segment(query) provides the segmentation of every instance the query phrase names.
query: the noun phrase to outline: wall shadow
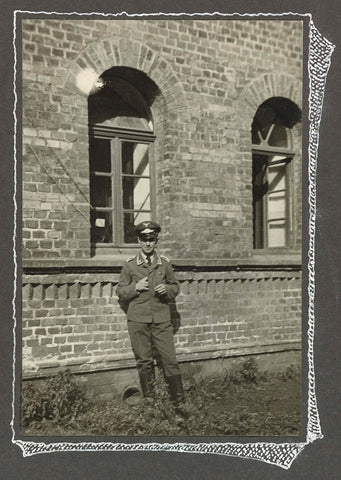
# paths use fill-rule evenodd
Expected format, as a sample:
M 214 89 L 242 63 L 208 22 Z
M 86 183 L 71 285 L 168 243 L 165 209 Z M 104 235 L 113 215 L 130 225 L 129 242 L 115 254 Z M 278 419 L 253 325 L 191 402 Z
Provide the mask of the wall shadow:
M 169 302 L 171 317 L 171 323 L 173 328 L 173 332 L 175 335 L 178 331 L 181 325 L 181 317 L 177 309 L 176 301 L 175 300 L 171 300 L 173 301 Z

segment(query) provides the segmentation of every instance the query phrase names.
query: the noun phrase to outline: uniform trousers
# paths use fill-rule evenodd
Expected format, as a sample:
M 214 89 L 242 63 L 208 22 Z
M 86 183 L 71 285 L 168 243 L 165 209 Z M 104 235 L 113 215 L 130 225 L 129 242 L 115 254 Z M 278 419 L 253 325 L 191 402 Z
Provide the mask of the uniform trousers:
M 145 323 L 132 321 L 128 320 L 128 330 L 133 350 L 136 360 L 137 369 L 139 373 L 150 373 L 153 371 L 154 363 L 152 352 L 153 344 L 160 356 L 165 376 L 170 377 L 176 375 L 180 375 L 180 371 L 176 356 L 174 342 L 173 327 L 169 321 L 158 323 Z

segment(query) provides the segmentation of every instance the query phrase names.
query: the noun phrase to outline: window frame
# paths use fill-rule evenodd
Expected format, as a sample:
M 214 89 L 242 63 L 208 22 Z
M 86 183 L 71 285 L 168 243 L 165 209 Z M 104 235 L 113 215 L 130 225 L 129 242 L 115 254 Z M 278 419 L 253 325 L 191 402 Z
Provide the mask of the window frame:
M 95 249 L 96 253 L 110 253 L 110 251 L 118 251 L 118 249 L 129 249 L 138 247 L 138 243 L 124 243 L 124 213 L 128 210 L 123 208 L 123 179 L 125 175 L 122 172 L 122 142 L 142 143 L 148 145 L 148 155 L 150 175 L 150 212 L 151 220 L 155 220 L 156 210 L 156 202 L 155 179 L 154 143 L 156 138 L 155 133 L 142 130 L 114 127 L 93 125 L 89 127 L 89 141 L 92 139 L 103 139 L 110 140 L 110 158 L 111 172 L 107 174 L 99 172 L 100 175 L 111 177 L 112 207 L 93 207 L 90 200 L 90 205 L 92 210 L 105 211 L 111 212 L 112 218 L 112 242 L 108 243 L 96 242 L 91 242 L 91 248 Z M 93 174 L 97 170 L 90 170 L 90 182 Z
M 294 208 L 293 169 L 293 164 L 296 153 L 293 148 L 293 142 L 292 131 L 286 127 L 288 138 L 288 147 L 280 147 L 269 145 L 268 141 L 271 135 L 274 125 L 272 125 L 269 130 L 265 140 L 261 135 L 259 131 L 257 133 L 260 139 L 260 144 L 252 144 L 252 169 L 255 155 L 261 155 L 269 157 L 278 155 L 286 157 L 281 160 L 267 163 L 267 166 L 286 163 L 285 170 L 286 192 L 285 201 L 287 214 L 285 219 L 286 229 L 286 244 L 281 246 L 269 246 L 268 221 L 268 213 L 267 209 L 268 199 L 268 193 L 263 195 L 261 208 L 262 214 L 262 238 L 256 238 L 260 233 L 255 226 L 255 206 L 254 193 L 252 198 L 253 206 L 253 249 L 257 251 L 272 250 L 289 250 L 293 248 L 294 244 Z M 254 185 L 254 178 L 252 178 L 252 185 Z

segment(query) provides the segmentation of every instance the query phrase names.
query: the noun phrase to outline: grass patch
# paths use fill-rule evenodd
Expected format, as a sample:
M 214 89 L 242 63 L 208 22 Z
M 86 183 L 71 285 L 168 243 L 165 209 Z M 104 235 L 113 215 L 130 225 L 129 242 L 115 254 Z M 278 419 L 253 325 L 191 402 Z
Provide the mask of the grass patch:
M 168 395 L 167 388 L 161 375 L 158 375 L 155 386 L 156 397 L 153 402 L 147 401 L 138 395 L 134 395 L 125 400 L 117 399 L 105 402 L 86 403 L 83 389 L 78 390 L 79 397 L 71 395 L 68 401 L 75 402 L 74 408 L 62 415 L 63 409 L 49 409 L 45 404 L 45 411 L 50 415 L 29 417 L 26 412 L 32 397 L 26 399 L 24 389 L 23 408 L 23 434 L 30 435 L 186 435 L 194 436 L 201 435 L 274 436 L 272 435 L 292 436 L 301 435 L 300 396 L 300 375 L 298 370 L 292 367 L 281 373 L 261 373 L 252 357 L 238 368 L 231 370 L 218 377 L 194 381 L 193 378 L 184 378 L 186 401 L 189 418 L 183 421 L 176 416 Z M 66 377 L 69 388 L 65 389 L 64 381 L 58 378 L 65 395 L 65 391 L 77 391 L 75 387 L 70 388 L 70 383 L 77 385 L 75 378 Z

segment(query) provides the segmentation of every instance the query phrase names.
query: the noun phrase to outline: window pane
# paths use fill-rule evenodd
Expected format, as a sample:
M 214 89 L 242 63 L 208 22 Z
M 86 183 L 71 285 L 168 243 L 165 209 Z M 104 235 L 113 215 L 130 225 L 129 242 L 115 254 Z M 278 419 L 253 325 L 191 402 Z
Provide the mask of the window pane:
M 124 213 L 124 243 L 137 243 L 137 238 L 134 232 L 135 226 L 140 223 L 146 221 L 151 220 L 151 216 L 150 212 L 133 212 L 129 213 Z
M 111 177 L 105 176 L 98 176 L 92 175 L 90 181 L 90 202 L 92 206 L 97 207 L 111 207 L 112 205 Z
M 267 170 L 268 184 L 269 182 L 268 191 L 272 192 L 280 190 L 284 190 L 286 187 L 285 175 L 286 171 L 286 164 L 284 163 L 282 164 L 273 165 L 273 166 L 269 165 Z M 277 156 L 272 158 L 276 160 Z
M 108 172 L 107 173 L 111 172 L 111 163 L 110 144 L 110 140 L 94 138 L 90 138 L 90 171 Z
M 267 171 L 268 184 L 267 207 L 268 235 L 268 247 L 280 247 L 286 245 L 286 164 L 284 163 L 274 165 L 269 165 Z M 278 161 L 284 158 L 281 156 L 274 156 L 270 161 Z
M 105 124 L 109 124 L 115 127 L 130 129 L 135 130 L 139 130 L 152 131 L 153 127 L 152 122 L 148 122 L 146 119 L 139 117 L 118 116 L 118 117 L 108 120 L 110 121 Z
M 268 224 L 268 247 L 281 247 L 286 246 L 286 223 L 283 221 L 273 221 Z
M 107 212 L 95 211 L 91 210 L 91 242 L 96 243 L 112 243 L 113 241 L 112 214 L 112 212 Z
M 253 124 L 252 129 L 252 143 L 253 145 L 257 145 L 261 143 L 261 139 L 259 135 L 260 135 L 259 131 Z
M 273 129 L 268 142 L 270 146 L 284 147 L 288 147 L 288 136 L 287 129 L 283 126 L 279 125 L 275 125 Z
M 142 176 L 149 176 L 149 167 L 148 148 L 148 144 L 129 142 L 122 142 L 122 174 L 130 174 Z
M 253 217 L 254 247 L 257 248 L 286 246 L 286 225 L 288 220 L 287 201 L 287 163 L 285 162 L 286 156 L 282 155 L 267 155 L 253 154 Z
M 150 210 L 150 180 L 145 178 L 127 177 L 123 177 L 122 181 L 123 191 L 123 209 L 130 209 L 139 210 L 141 209 L 146 210 Z
M 268 218 L 269 220 L 276 219 L 281 219 L 285 218 L 286 212 L 286 200 L 285 193 L 283 192 L 276 192 L 268 195 Z
M 264 141 L 268 134 L 271 127 L 275 121 L 276 115 L 274 111 L 271 107 L 267 107 L 263 106 L 258 109 L 254 118 L 252 126 L 252 143 L 256 144 L 260 143 L 258 135 L 260 135 Z
M 136 225 L 142 222 L 148 221 L 151 220 L 151 213 L 149 212 L 134 212 L 134 224 Z

